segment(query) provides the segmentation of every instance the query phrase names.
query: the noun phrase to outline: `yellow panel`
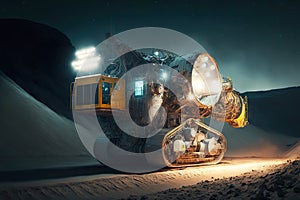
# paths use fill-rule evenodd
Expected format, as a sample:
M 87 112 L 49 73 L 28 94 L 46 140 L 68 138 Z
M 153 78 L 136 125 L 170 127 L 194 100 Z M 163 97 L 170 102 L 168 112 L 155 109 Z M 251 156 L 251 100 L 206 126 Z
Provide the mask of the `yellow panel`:
M 119 85 L 119 87 L 113 91 L 112 95 L 112 99 L 113 97 L 114 101 L 112 101 L 112 108 L 115 109 L 119 109 L 124 110 L 125 108 L 125 84 L 124 80 L 120 80 Z
M 245 127 L 248 123 L 248 105 L 247 96 L 244 98 L 245 99 L 241 98 L 242 102 L 242 109 L 241 113 L 238 118 L 234 119 L 229 122 L 231 126 L 233 126 L 235 128 L 240 128 Z

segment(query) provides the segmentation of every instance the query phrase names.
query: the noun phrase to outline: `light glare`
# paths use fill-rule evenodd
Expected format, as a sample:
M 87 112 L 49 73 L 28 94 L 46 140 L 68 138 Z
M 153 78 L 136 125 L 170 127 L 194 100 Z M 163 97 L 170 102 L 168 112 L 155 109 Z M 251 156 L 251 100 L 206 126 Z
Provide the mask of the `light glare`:
M 100 59 L 100 55 L 97 55 L 96 52 L 96 48 L 94 47 L 88 47 L 90 48 L 86 48 L 76 51 L 76 53 L 75 54 L 77 59 L 71 63 L 72 66 L 75 70 L 86 71 L 94 70 L 99 64 L 101 57 Z
M 162 78 L 165 79 L 168 77 L 167 73 L 165 72 L 162 73 Z
M 209 60 L 207 56 L 203 57 L 201 59 L 202 62 L 207 62 Z
M 88 47 L 90 48 L 85 48 L 81 50 L 76 51 L 75 55 L 78 56 L 86 54 L 91 54 L 89 53 L 95 52 L 96 48 L 94 47 Z

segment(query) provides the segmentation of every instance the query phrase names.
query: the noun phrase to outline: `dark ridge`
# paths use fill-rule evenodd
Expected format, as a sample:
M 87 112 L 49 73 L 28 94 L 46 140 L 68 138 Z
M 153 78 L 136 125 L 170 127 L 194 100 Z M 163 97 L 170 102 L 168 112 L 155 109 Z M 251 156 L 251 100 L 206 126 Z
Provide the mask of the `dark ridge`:
M 58 30 L 49 26 L 22 19 L 0 19 L 0 24 L 1 28 L 0 35 L 0 70 L 2 71 L 35 98 L 42 102 L 55 111 L 60 114 L 71 118 L 71 113 L 69 107 L 69 85 L 75 75 L 70 66 L 70 64 L 74 57 L 75 49 L 69 38 Z
M 292 88 L 277 89 L 268 91 L 248 92 L 242 94 L 248 96 L 249 102 L 249 119 L 250 123 L 265 130 L 297 137 L 300 137 L 299 125 L 300 113 L 300 87 L 290 87 Z
M 275 95 L 282 95 L 284 93 L 294 93 L 296 94 L 300 92 L 300 86 L 293 86 L 295 87 L 290 87 L 277 89 L 273 89 L 264 91 L 251 91 L 243 93 L 243 95 L 250 96 L 253 98 L 270 97 L 274 96 Z

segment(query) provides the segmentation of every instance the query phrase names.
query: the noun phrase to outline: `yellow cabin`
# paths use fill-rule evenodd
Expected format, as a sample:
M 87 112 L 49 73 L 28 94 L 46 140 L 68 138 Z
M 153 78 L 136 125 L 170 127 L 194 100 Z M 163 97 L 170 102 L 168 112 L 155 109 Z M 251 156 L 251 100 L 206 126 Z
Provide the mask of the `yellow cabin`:
M 119 78 L 112 77 L 106 76 L 99 74 L 94 74 L 96 75 L 91 75 L 79 77 L 76 78 L 71 87 L 72 101 L 72 105 L 73 109 L 77 110 L 81 110 L 94 109 L 101 111 L 108 111 L 112 109 L 117 109 L 121 110 L 125 109 L 125 85 L 124 80 L 119 80 Z

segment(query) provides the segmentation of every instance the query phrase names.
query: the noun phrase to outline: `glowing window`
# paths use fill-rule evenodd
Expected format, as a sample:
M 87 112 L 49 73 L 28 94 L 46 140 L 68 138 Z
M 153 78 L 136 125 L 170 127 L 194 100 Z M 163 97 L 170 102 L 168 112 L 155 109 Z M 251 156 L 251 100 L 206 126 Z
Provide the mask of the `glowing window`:
M 143 96 L 144 94 L 144 81 L 142 80 L 138 80 L 140 81 L 135 81 L 134 86 L 134 96 L 136 97 Z
M 111 104 L 111 95 L 110 91 L 112 86 L 112 84 L 107 82 L 102 82 L 102 104 Z

